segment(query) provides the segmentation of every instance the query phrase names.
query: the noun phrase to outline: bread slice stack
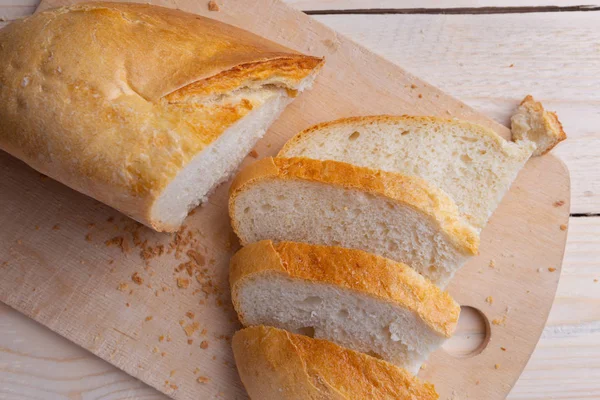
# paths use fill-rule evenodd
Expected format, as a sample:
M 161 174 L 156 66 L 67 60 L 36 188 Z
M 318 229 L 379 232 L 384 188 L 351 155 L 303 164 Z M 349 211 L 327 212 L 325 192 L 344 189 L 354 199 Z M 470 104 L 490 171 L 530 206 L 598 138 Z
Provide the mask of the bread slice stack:
M 231 261 L 230 277 L 233 304 L 244 326 L 269 325 L 331 341 L 350 349 L 372 355 L 416 373 L 429 354 L 440 346 L 454 332 L 461 308 L 449 295 L 407 266 L 375 255 L 358 250 L 293 242 L 274 243 L 267 240 L 248 245 L 235 254 Z
M 237 333 L 233 349 L 241 376 L 252 398 L 307 399 L 299 393 L 316 393 L 308 398 L 365 398 L 363 390 L 372 390 L 371 398 L 391 398 L 376 391 L 374 383 L 361 376 L 338 382 L 330 370 L 345 372 L 360 362 L 361 371 L 384 364 L 398 376 L 417 372 L 423 361 L 453 334 L 461 308 L 443 289 L 468 258 L 478 253 L 480 232 L 526 161 L 542 143 L 523 134 L 519 143 L 507 142 L 492 131 L 472 123 L 428 117 L 378 116 L 342 119 L 308 128 L 289 141 L 276 158 L 264 158 L 240 172 L 231 186 L 229 208 L 232 225 L 244 247 L 231 260 L 230 278 L 233 304 L 243 325 L 254 327 Z M 394 390 L 424 390 L 418 381 L 397 378 L 406 385 Z M 399 398 L 428 398 L 403 394 Z

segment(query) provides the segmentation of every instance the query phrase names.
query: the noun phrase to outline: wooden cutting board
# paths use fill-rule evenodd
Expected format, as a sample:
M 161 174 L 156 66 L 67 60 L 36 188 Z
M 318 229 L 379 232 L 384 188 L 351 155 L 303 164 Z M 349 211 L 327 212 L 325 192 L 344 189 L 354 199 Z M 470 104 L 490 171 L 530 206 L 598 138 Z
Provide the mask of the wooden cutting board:
M 239 246 L 230 229 L 226 208 L 228 183 L 219 188 L 207 203 L 186 220 L 186 230 L 178 235 L 158 234 L 138 225 L 108 207 L 40 175 L 9 155 L 0 153 L 0 213 L 0 300 L 175 399 L 242 399 L 247 397 L 235 369 L 230 347 L 230 337 L 240 326 L 231 307 L 228 289 L 228 258 Z M 457 340 L 471 341 L 481 335 L 482 345 L 467 354 L 438 350 L 419 375 L 435 384 L 443 399 L 503 399 L 510 390 L 530 356 L 543 329 L 559 279 L 569 213 L 569 174 L 563 163 L 550 154 L 529 161 L 482 234 L 481 254 L 470 261 L 458 274 L 448 289 L 467 310 Z M 326 57 L 326 65 L 312 90 L 301 95 L 286 111 L 256 148 L 260 157 L 272 155 L 296 132 L 315 123 L 346 116 L 389 113 L 458 117 L 484 124 L 508 138 L 509 130 L 301 13 L 275 0 L 220 0 L 218 12 L 208 12 L 206 1 L 166 0 L 152 3 L 200 14 L 236 25 L 300 51 Z M 61 0 L 42 1 L 41 9 L 70 3 Z M 483 315 L 481 322 L 470 317 Z

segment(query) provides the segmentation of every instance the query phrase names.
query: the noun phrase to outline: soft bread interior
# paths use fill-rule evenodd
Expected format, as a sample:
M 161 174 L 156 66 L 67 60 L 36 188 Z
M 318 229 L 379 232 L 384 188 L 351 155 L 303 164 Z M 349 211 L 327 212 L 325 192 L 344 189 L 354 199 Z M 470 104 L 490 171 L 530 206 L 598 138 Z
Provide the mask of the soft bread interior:
M 395 203 L 386 198 L 360 191 L 322 183 L 298 180 L 266 179 L 249 185 L 238 193 L 233 200 L 233 218 L 239 236 L 245 244 L 267 239 L 278 241 L 292 241 L 359 249 L 407 264 L 439 286 L 445 286 L 455 272 L 466 260 L 468 256 L 462 252 L 432 218 L 418 210 L 400 203 Z
M 479 230 L 483 228 L 520 170 L 531 155 L 534 149 L 532 144 L 507 142 L 493 132 L 471 124 L 452 121 L 438 121 L 428 118 L 394 118 L 388 119 L 384 117 L 370 122 L 363 122 L 350 120 L 346 123 L 334 123 L 300 135 L 289 142 L 279 155 L 285 157 L 304 157 L 322 160 L 337 160 L 360 166 L 418 176 L 446 192 L 455 202 L 465 220 Z
M 274 273 L 265 273 L 243 281 L 238 287 L 236 302 L 239 314 L 243 316 L 243 322 L 248 325 L 268 325 L 317 338 L 329 340 L 342 346 L 383 359 L 415 373 L 431 351 L 439 347 L 445 338 L 428 327 L 416 314 L 397 304 L 384 301 L 368 295 L 329 284 L 293 279 Z
M 252 149 L 285 108 L 292 100 L 283 89 L 269 89 L 258 92 L 241 94 L 245 99 L 249 98 L 255 103 L 261 104 L 247 115 L 235 123 L 189 162 L 168 185 L 154 204 L 152 210 L 152 219 L 167 227 L 176 227 L 182 224 L 190 210 L 206 200 L 208 196 L 216 186 L 229 178 L 235 171 L 243 159 Z

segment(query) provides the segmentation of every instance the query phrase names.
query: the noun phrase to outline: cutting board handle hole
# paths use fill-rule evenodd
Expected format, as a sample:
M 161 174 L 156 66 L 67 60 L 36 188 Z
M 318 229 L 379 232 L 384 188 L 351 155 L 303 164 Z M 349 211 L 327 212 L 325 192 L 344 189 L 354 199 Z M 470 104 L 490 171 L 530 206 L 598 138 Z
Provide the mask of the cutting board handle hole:
M 490 340 L 491 332 L 490 323 L 488 319 L 479 309 L 469 306 L 461 306 L 461 312 L 457 328 L 453 336 L 443 344 L 443 349 L 450 355 L 457 358 L 469 358 L 480 354 L 487 346 Z

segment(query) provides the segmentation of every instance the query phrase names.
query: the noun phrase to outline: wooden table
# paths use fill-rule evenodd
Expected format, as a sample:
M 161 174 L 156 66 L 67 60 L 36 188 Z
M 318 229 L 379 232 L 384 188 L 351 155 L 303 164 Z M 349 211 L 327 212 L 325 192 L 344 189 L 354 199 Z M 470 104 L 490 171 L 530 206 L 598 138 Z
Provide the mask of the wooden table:
M 559 289 L 545 331 L 527 367 L 510 395 L 509 399 L 600 399 L 600 4 L 579 6 L 580 1 L 501 0 L 441 0 L 286 0 L 291 4 L 312 14 L 320 21 L 425 79 L 506 125 L 517 103 L 528 92 L 543 101 L 547 108 L 557 111 L 569 136 L 555 151 L 569 167 L 572 184 L 572 206 L 567 247 Z M 0 399 L 162 399 L 166 397 L 11 309 L 0 304 Z M 38 0 L 0 0 L 0 26 L 11 20 L 32 13 Z

